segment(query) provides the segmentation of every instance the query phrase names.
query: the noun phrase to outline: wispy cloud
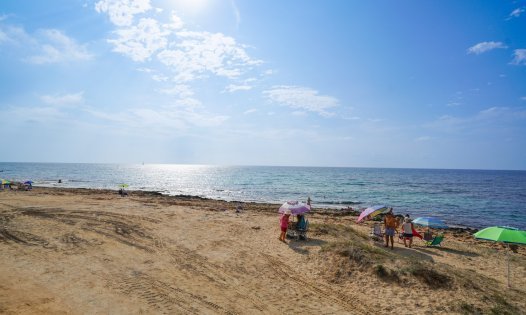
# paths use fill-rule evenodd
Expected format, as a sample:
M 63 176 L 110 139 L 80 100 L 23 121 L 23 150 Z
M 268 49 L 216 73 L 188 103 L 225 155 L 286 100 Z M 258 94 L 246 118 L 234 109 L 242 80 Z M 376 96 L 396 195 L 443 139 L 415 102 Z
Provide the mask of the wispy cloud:
M 334 114 L 326 110 L 339 106 L 339 100 L 331 96 L 319 95 L 317 91 L 309 88 L 297 86 L 287 86 L 283 85 L 281 86 L 275 86 L 270 89 L 263 92 L 264 95 L 272 102 L 295 109 L 300 109 L 312 112 L 315 112 L 323 116 L 328 117 L 334 115 Z
M 234 0 L 231 0 L 231 4 L 234 15 L 236 19 L 236 28 L 238 28 L 241 21 L 240 11 L 239 10 Z
M 526 110 L 495 106 L 480 111 L 470 116 L 462 117 L 457 117 L 449 115 L 445 115 L 440 117 L 432 123 L 425 125 L 429 128 L 447 132 L 464 132 L 468 130 L 496 130 L 495 128 L 491 129 L 491 126 L 498 128 L 505 126 L 511 126 L 517 122 L 523 124 L 522 120 L 526 120 Z
M 252 86 L 248 85 L 241 85 L 231 84 L 226 87 L 225 88 L 225 92 L 234 93 L 232 92 L 247 90 L 251 90 L 252 88 Z
M 39 98 L 45 103 L 53 105 L 60 106 L 74 105 L 82 103 L 84 101 L 84 97 L 83 96 L 84 92 L 77 92 L 79 93 L 70 94 L 66 94 L 44 95 Z
M 507 19 L 508 20 L 512 19 L 513 18 L 517 18 L 523 13 L 526 11 L 523 7 L 522 7 L 514 10 L 510 13 Z
M 0 44 L 10 45 L 15 49 L 19 49 L 21 58 L 28 63 L 41 64 L 56 63 L 76 61 L 83 61 L 92 59 L 93 55 L 89 52 L 85 45 L 78 44 L 75 40 L 69 37 L 61 31 L 56 29 L 41 29 L 32 34 L 27 33 L 22 27 L 7 25 L 0 25 Z
M 53 124 L 57 123 L 65 119 L 66 116 L 64 112 L 59 109 L 60 108 L 50 106 L 44 107 L 18 106 L 15 107 L 0 109 L 0 114 L 5 122 L 23 123 L 27 123 L 34 124 L 34 123 Z
M 146 12 L 152 8 L 149 0 L 103 0 L 96 3 L 95 6 L 96 11 L 100 13 L 100 12 L 107 13 L 112 23 L 118 26 L 129 26 L 132 24 L 134 16 L 137 14 Z
M 133 108 L 117 113 L 108 112 L 92 109 L 87 111 L 92 115 L 100 119 L 109 121 L 113 123 L 117 123 L 120 128 L 125 128 L 128 130 L 148 130 L 153 133 L 166 136 L 173 135 L 177 131 L 184 131 L 194 126 L 201 127 L 215 127 L 220 125 L 230 118 L 224 115 L 216 115 L 192 106 L 187 106 L 180 104 L 175 104 L 172 106 L 166 106 L 160 109 L 144 108 Z
M 526 65 L 526 49 L 516 49 L 515 51 L 514 49 L 513 59 L 511 62 L 511 64 L 516 65 Z
M 194 91 L 192 89 L 189 85 L 182 84 L 178 84 L 170 88 L 160 89 L 159 91 L 164 94 L 170 95 L 174 95 L 179 96 L 179 97 L 184 99 L 194 95 Z
M 248 110 L 247 110 L 242 114 L 246 115 L 254 113 L 258 111 L 257 109 L 253 108 Z
M 488 42 L 482 42 L 475 45 L 467 49 L 468 54 L 481 54 L 488 51 L 496 49 L 504 49 L 509 48 L 501 42 L 497 42 L 492 41 Z
M 67 36 L 59 30 L 53 29 L 48 29 L 39 31 L 40 37 L 36 55 L 31 56 L 26 59 L 28 62 L 38 64 L 55 63 L 71 61 L 88 60 L 92 59 L 93 55 L 88 52 L 85 46 L 77 44 L 75 40 Z

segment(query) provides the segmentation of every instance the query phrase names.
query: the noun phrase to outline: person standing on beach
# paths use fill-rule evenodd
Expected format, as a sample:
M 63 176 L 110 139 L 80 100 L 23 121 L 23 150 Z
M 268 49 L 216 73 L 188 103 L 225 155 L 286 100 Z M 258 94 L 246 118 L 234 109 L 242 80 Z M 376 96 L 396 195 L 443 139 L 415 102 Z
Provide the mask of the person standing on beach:
M 384 218 L 385 232 L 385 239 L 386 243 L 385 247 L 389 247 L 389 239 L 391 242 L 391 249 L 393 249 L 394 245 L 394 240 L 395 230 L 397 227 L 397 220 L 395 216 L 393 215 L 393 211 L 390 207 L 389 211 Z
M 407 247 L 411 248 L 413 237 L 413 228 L 414 230 L 413 224 L 411 220 L 408 216 L 406 216 L 402 225 L 403 237 L 403 239 L 405 247 Z M 409 247 L 407 244 L 407 240 L 409 240 Z
M 291 213 L 291 211 L 287 209 L 281 216 L 280 219 L 280 223 L 281 233 L 279 239 L 281 241 L 285 243 L 286 243 L 285 236 L 286 238 L 286 233 L 288 228 L 289 220 Z

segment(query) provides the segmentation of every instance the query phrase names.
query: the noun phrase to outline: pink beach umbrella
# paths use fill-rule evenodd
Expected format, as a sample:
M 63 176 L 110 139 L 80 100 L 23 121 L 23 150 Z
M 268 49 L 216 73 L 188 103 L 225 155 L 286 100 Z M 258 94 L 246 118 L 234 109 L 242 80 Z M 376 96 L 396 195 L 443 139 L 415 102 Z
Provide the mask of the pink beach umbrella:
M 311 206 L 307 204 L 301 202 L 295 201 L 287 201 L 280 207 L 278 212 L 281 213 L 285 213 L 286 210 L 290 210 L 293 215 L 302 214 L 307 212 L 311 210 Z
M 388 208 L 385 206 L 382 205 L 378 206 L 374 206 L 364 209 L 356 221 L 358 223 L 362 221 L 365 217 L 370 216 L 371 218 L 381 213 L 384 213 L 388 211 Z

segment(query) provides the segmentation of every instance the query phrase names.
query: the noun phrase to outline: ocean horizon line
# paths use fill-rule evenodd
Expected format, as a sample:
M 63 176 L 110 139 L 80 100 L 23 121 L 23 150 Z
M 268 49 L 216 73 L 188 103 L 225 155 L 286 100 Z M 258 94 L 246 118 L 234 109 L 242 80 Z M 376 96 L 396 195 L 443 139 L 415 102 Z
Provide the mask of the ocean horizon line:
M 125 166 L 150 165 L 163 165 L 186 166 L 197 166 L 220 167 L 265 167 L 288 168 L 341 168 L 370 169 L 403 170 L 426 170 L 449 171 L 509 171 L 526 172 L 526 169 L 509 169 L 487 168 L 452 168 L 430 167 L 418 167 L 374 166 L 331 166 L 323 165 L 325 166 L 307 165 L 268 165 L 246 164 L 213 164 L 191 163 L 156 163 L 134 162 L 48 162 L 20 161 L 16 162 L 10 161 L 0 161 L 0 164 L 4 163 L 9 164 L 62 164 L 101 165 L 121 165 Z

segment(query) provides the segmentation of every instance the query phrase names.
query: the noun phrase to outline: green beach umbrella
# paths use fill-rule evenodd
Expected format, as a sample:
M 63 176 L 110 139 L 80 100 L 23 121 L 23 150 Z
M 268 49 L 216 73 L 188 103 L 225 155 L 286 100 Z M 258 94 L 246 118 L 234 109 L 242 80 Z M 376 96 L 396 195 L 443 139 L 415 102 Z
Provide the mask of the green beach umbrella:
M 120 184 L 119 187 L 123 188 L 127 188 L 130 186 L 127 184 Z
M 486 228 L 474 234 L 475 238 L 480 239 L 488 240 L 498 242 L 517 244 L 526 244 L 526 231 L 519 230 L 515 228 L 509 227 L 505 227 L 495 226 Z
M 505 227 L 495 226 L 486 228 L 474 234 L 475 238 L 479 239 L 492 241 L 506 243 L 508 248 L 507 253 L 507 271 L 508 287 L 511 287 L 510 280 L 509 254 L 509 244 L 519 244 L 526 245 L 526 231 L 520 230 L 510 227 Z

